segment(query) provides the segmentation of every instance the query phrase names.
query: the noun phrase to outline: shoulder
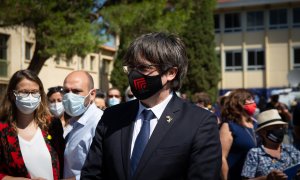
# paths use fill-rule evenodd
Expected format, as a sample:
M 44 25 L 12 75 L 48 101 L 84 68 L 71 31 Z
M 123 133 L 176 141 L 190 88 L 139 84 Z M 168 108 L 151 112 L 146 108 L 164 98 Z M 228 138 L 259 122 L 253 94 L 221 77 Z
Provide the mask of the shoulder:
M 93 103 L 89 108 L 87 112 L 88 113 L 87 116 L 89 119 L 95 119 L 100 120 L 101 116 L 103 115 L 103 111 L 100 109 Z
M 184 100 L 181 99 L 177 97 L 176 99 L 177 100 L 173 102 L 177 104 L 178 104 L 184 113 L 188 112 L 189 113 L 192 115 L 196 116 L 194 117 L 199 117 L 199 115 L 202 117 L 215 116 L 214 114 L 209 111 L 194 104 L 188 101 Z
M 254 147 L 256 148 L 251 148 L 248 153 L 251 154 L 256 154 L 257 155 L 261 153 L 262 152 L 262 148 L 260 147 Z
M 295 152 L 299 152 L 300 151 L 296 149 L 293 145 L 287 144 L 282 144 L 282 147 L 284 151 L 291 153 Z
M 104 116 L 115 116 L 119 117 L 130 112 L 138 110 L 139 101 L 137 99 L 128 102 L 120 103 L 120 104 L 109 107 L 104 110 Z

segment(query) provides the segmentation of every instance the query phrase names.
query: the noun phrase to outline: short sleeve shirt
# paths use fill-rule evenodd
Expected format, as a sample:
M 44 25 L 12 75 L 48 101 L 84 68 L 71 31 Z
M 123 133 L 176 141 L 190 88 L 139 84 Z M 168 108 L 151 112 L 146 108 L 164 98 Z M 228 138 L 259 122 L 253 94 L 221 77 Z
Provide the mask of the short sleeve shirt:
M 282 150 L 280 159 L 275 158 L 270 156 L 270 155 L 265 152 L 263 145 L 260 146 L 256 148 L 252 148 L 248 153 L 245 161 L 241 175 L 242 176 L 248 178 L 252 178 L 256 177 L 265 176 L 271 172 L 273 170 L 283 170 L 290 166 L 294 165 L 299 163 L 300 157 L 300 151 L 293 147 L 293 146 L 285 144 L 282 144 Z

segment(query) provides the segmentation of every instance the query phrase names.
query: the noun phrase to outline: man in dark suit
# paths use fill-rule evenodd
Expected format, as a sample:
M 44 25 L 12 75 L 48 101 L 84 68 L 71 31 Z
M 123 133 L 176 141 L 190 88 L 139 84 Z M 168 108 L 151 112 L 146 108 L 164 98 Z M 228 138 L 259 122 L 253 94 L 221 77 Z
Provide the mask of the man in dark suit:
M 137 100 L 132 101 L 114 106 L 106 109 L 97 127 L 95 136 L 83 168 L 81 172 L 81 179 L 130 180 L 158 180 L 205 179 L 218 180 L 221 167 L 221 149 L 216 117 L 211 113 L 177 97 L 175 92 L 180 88 L 182 80 L 186 73 L 188 61 L 184 45 L 180 39 L 173 35 L 162 33 L 152 33 L 143 35 L 132 42 L 124 58 L 125 69 L 128 74 L 129 83 L 132 91 Z

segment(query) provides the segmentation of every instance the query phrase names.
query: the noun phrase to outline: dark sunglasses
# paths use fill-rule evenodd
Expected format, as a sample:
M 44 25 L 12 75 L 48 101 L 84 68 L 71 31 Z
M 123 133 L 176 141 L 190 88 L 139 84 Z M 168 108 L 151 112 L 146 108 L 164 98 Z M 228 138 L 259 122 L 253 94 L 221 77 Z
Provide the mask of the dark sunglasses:
M 48 87 L 48 92 L 54 93 L 57 92 L 64 93 L 64 88 L 61 86 L 57 86 L 49 88 Z

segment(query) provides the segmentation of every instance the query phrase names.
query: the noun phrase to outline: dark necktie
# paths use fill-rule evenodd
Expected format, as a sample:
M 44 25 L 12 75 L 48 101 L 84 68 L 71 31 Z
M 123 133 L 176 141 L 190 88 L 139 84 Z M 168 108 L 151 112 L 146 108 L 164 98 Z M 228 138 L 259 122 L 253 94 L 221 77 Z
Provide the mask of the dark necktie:
M 142 126 L 138 135 L 135 142 L 131 158 L 131 175 L 133 175 L 138 165 L 140 159 L 142 155 L 147 143 L 149 139 L 150 133 L 150 120 L 154 118 L 155 116 L 151 110 L 148 110 L 144 109 L 142 113 L 143 117 L 143 119 Z

